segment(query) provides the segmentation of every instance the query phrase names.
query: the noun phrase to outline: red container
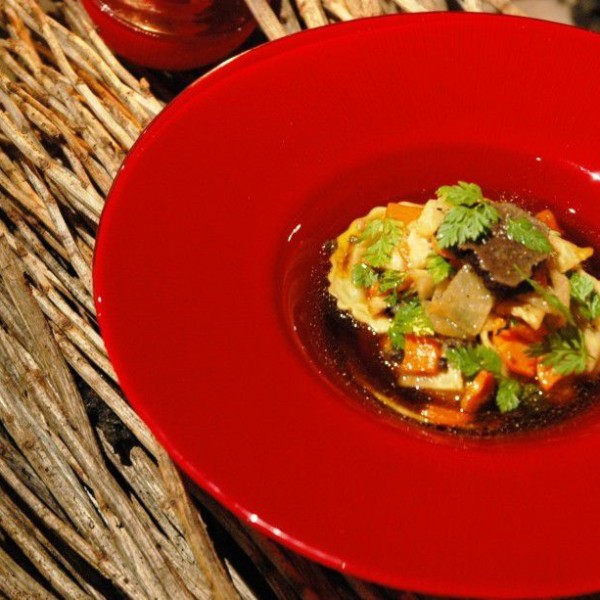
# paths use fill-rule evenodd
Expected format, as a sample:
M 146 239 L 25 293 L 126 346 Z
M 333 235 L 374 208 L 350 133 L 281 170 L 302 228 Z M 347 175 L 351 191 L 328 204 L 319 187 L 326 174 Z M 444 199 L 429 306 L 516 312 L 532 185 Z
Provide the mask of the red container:
M 188 69 L 214 63 L 227 56 L 243 43 L 252 32 L 256 24 L 243 0 L 82 0 L 85 8 L 99 29 L 99 33 L 105 41 L 116 53 L 137 64 L 159 69 L 179 70 Z

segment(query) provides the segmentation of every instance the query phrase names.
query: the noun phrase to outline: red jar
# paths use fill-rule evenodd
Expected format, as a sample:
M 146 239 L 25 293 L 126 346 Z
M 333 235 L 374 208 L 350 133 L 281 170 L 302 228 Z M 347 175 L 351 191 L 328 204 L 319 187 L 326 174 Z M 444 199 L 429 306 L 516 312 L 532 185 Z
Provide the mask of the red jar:
M 99 29 L 99 33 L 108 45 L 118 54 L 136 64 L 161 69 L 178 70 L 187 69 L 214 63 L 228 55 L 246 40 L 255 27 L 255 23 L 243 0 L 83 0 L 84 6 Z

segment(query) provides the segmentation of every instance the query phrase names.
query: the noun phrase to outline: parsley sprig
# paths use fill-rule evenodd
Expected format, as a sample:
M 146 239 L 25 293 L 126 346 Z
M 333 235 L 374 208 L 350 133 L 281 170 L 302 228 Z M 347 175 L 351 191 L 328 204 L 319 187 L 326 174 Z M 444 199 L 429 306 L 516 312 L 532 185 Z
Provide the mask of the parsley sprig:
M 401 224 L 392 219 L 385 218 L 381 219 L 374 219 L 368 222 L 358 241 L 365 244 L 366 250 L 363 257 L 368 264 L 374 267 L 384 267 L 390 260 L 394 249 L 401 239 L 403 233 Z
M 454 206 L 446 215 L 437 232 L 436 237 L 440 247 L 447 248 L 460 245 L 469 242 L 476 242 L 488 234 L 492 226 L 499 221 L 500 215 L 491 203 L 484 199 L 480 187 L 476 185 L 460 181 L 456 186 L 444 186 L 438 189 L 437 194 L 439 198 L 444 198 L 447 203 Z
M 506 222 L 506 230 L 509 238 L 536 252 L 543 254 L 548 254 L 552 252 L 553 248 L 547 237 L 532 221 L 524 217 L 523 218 L 509 219 Z
M 496 393 L 496 404 L 502 414 L 516 409 L 520 404 L 523 391 L 521 384 L 517 380 L 509 378 L 501 378 L 498 385 L 498 389 Z
M 532 355 L 542 357 L 542 364 L 552 367 L 556 372 L 564 376 L 581 373 L 585 372 L 588 355 L 583 335 L 580 329 L 573 325 L 568 325 L 557 330 L 548 336 L 541 342 L 532 346 L 531 351 Z
M 446 357 L 449 365 L 461 371 L 469 380 L 479 373 L 482 369 L 488 371 L 499 377 L 502 372 L 502 363 L 499 355 L 492 349 L 482 345 L 474 345 L 472 346 L 460 346 L 452 348 L 448 348 L 446 352 Z
M 595 291 L 593 281 L 591 277 L 585 273 L 577 271 L 571 275 L 569 280 L 570 284 L 570 293 L 571 297 L 575 302 L 579 314 L 586 320 L 594 320 L 600 316 L 600 295 Z
M 440 255 L 436 254 L 432 254 L 427 258 L 426 267 L 430 274 L 435 284 L 440 283 L 451 276 L 454 270 L 450 263 Z
M 388 333 L 393 347 L 397 350 L 404 348 L 405 334 L 426 335 L 433 335 L 435 332 L 422 304 L 417 296 L 409 296 L 399 300 L 395 307 L 395 312 L 393 321 Z
M 560 301 L 560 299 L 552 292 L 531 278 L 524 278 L 542 298 L 546 301 L 549 306 L 566 319 L 569 324 L 575 326 L 575 321 L 573 315 L 568 307 Z M 522 271 L 518 271 L 523 275 Z

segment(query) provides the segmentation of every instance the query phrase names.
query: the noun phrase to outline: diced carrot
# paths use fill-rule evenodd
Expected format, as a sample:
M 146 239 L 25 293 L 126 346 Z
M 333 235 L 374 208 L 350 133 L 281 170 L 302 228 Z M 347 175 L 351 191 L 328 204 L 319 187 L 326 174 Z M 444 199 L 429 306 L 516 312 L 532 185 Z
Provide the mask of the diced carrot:
M 543 391 L 549 392 L 564 376 L 559 373 L 551 366 L 544 365 L 542 361 L 538 361 L 536 378 Z
M 433 424 L 451 427 L 458 427 L 470 424 L 474 419 L 473 415 L 462 411 L 458 408 L 447 408 L 438 406 L 434 404 L 428 404 L 421 411 L 421 415 Z
M 548 267 L 546 261 L 544 261 L 541 266 L 536 269 L 532 277 L 532 279 L 541 285 L 547 288 L 550 284 L 550 279 Z
M 410 334 L 405 336 L 404 356 L 399 370 L 404 374 L 427 375 L 436 375 L 439 371 L 439 365 L 442 353 L 442 348 L 440 343 L 432 337 L 420 336 Z
M 543 340 L 547 333 L 547 331 L 543 326 L 538 329 L 534 329 L 524 323 L 518 323 L 506 331 L 506 335 L 511 338 L 517 339 L 532 344 L 537 343 Z
M 493 337 L 493 342 L 503 362 L 510 371 L 522 375 L 532 378 L 536 376 L 537 361 L 536 357 L 529 356 L 528 351 L 532 343 L 512 333 L 515 327 L 504 331 Z
M 557 382 L 547 394 L 546 399 L 549 403 L 558 406 L 565 406 L 577 399 L 577 389 L 573 377 L 565 377 L 558 382 Z
M 549 209 L 545 209 L 535 214 L 535 218 L 536 218 L 550 228 L 560 233 L 563 233 L 561 228 L 553 212 Z
M 494 375 L 488 371 L 483 370 L 478 373 L 474 380 L 470 381 L 466 386 L 465 391 L 462 396 L 460 405 L 462 410 L 468 413 L 476 413 L 493 395 L 496 387 L 496 383 Z
M 407 224 L 417 219 L 420 215 L 423 209 L 422 206 L 407 205 L 402 203 L 388 203 L 385 217 L 396 220 L 401 221 Z

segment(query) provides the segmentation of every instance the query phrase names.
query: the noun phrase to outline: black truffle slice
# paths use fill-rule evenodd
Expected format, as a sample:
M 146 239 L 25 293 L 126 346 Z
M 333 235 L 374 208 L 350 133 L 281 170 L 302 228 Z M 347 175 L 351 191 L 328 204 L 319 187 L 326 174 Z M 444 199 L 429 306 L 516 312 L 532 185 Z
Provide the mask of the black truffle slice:
M 538 229 L 548 236 L 549 231 L 548 227 L 514 204 L 508 203 L 492 203 L 500 215 L 500 220 L 492 229 L 490 236 L 481 243 L 468 243 L 460 246 L 460 250 L 466 252 L 465 256 L 490 283 L 502 287 L 515 288 L 527 278 L 531 276 L 533 269 L 548 257 L 548 253 L 537 252 L 509 238 L 507 231 L 507 220 L 526 218 Z

